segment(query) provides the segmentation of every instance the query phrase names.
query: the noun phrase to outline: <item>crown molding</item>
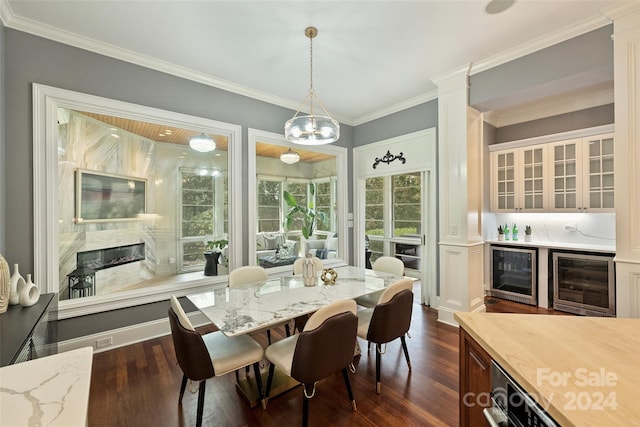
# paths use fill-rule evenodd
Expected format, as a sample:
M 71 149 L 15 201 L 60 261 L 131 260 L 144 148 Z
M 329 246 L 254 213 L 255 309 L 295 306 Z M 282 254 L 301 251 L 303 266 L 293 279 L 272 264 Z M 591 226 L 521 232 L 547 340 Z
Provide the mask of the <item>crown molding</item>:
M 626 1 L 622 3 L 603 9 L 602 12 L 603 14 L 613 20 L 620 18 L 626 15 L 640 11 L 640 0 L 633 0 L 631 1 Z
M 15 15 L 6 0 L 0 0 L 0 15 L 6 27 L 10 28 L 64 44 L 151 69 L 240 95 L 286 108 L 295 111 L 299 106 L 299 102 L 274 95 L 248 87 L 240 85 L 185 67 L 161 60 L 86 37 Z M 333 115 L 335 119 L 348 125 L 352 124 L 352 119 Z
M 118 47 L 21 17 L 15 14 L 7 0 L 0 0 L 0 18 L 7 27 L 92 52 L 192 81 L 295 111 L 299 106 L 299 102 L 220 79 L 207 74 Z M 464 73 L 469 76 L 505 63 L 609 24 L 612 17 L 621 16 L 632 12 L 638 8 L 638 2 L 630 1 L 605 10 L 607 14 L 590 18 L 559 31 L 544 36 L 476 63 L 463 66 L 432 79 L 437 86 L 443 86 L 446 80 Z M 438 98 L 438 90 L 433 90 L 359 117 L 352 117 L 333 115 L 333 118 L 346 125 L 355 126 L 404 110 Z
M 599 15 L 584 20 L 558 31 L 553 32 L 523 44 L 517 47 L 507 50 L 495 55 L 474 63 L 469 73 L 470 76 L 514 60 L 543 49 L 605 26 L 611 23 L 611 19 L 604 15 Z
M 437 99 L 438 95 L 438 90 L 433 90 L 408 99 L 368 114 L 358 117 L 354 120 L 352 125 L 356 126 L 390 115 L 433 100 Z

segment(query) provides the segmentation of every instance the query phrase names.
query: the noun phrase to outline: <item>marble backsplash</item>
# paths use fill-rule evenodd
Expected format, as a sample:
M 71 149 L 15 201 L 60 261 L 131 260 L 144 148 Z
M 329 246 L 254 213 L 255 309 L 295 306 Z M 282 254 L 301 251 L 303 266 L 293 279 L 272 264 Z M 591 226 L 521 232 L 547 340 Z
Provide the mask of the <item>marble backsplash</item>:
M 519 239 L 524 240 L 525 225 L 532 226 L 532 241 L 538 241 L 609 246 L 615 247 L 616 223 L 615 213 L 512 213 L 500 214 L 488 214 L 483 216 L 484 222 L 484 237 L 489 240 L 497 238 L 497 224 L 507 224 L 511 229 L 515 223 L 519 230 Z

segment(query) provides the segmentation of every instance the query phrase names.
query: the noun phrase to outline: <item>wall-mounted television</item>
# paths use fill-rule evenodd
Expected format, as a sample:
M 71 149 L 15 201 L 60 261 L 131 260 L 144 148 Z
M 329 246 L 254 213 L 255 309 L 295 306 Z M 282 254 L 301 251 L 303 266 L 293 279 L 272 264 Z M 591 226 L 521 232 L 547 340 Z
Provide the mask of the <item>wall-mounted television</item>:
M 85 222 L 103 222 L 141 219 L 146 212 L 146 179 L 102 173 L 93 171 L 78 169 L 75 172 L 75 219 L 76 223 Z

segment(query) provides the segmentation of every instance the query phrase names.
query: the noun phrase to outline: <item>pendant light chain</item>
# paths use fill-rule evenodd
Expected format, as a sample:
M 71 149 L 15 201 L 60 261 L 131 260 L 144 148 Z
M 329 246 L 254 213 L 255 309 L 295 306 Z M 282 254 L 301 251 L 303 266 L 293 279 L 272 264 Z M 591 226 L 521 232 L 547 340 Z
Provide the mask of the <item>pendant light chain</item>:
M 313 115 L 313 99 L 314 95 L 313 78 L 313 39 L 316 35 L 312 32 L 309 32 L 310 46 L 310 87 L 309 91 L 310 99 L 310 113 L 312 117 Z
M 338 140 L 340 133 L 340 126 L 338 122 L 332 118 L 322 103 L 315 94 L 315 90 L 313 84 L 313 38 L 317 37 L 318 31 L 316 27 L 306 27 L 305 34 L 310 40 L 309 60 L 310 66 L 309 72 L 310 84 L 308 94 L 296 111 L 293 117 L 285 123 L 285 140 L 292 143 L 303 145 L 319 145 L 332 143 Z M 318 104 L 320 109 L 324 111 L 324 115 L 316 116 L 314 113 L 314 103 Z M 308 101 L 309 105 L 309 115 L 300 115 L 300 113 Z M 286 159 L 288 153 L 283 153 Z

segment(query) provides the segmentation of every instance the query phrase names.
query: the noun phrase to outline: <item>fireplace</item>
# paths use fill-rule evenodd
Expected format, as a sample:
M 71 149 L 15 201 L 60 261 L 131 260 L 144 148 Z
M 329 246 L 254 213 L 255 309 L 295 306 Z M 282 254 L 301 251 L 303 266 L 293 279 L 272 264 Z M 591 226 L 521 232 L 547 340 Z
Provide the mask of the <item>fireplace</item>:
M 614 255 L 608 254 L 554 252 L 552 256 L 553 262 L 553 309 L 584 315 L 615 317 L 615 284 Z
M 87 251 L 77 253 L 77 265 L 87 267 L 97 271 L 139 261 L 145 260 L 145 243 L 127 245 Z

